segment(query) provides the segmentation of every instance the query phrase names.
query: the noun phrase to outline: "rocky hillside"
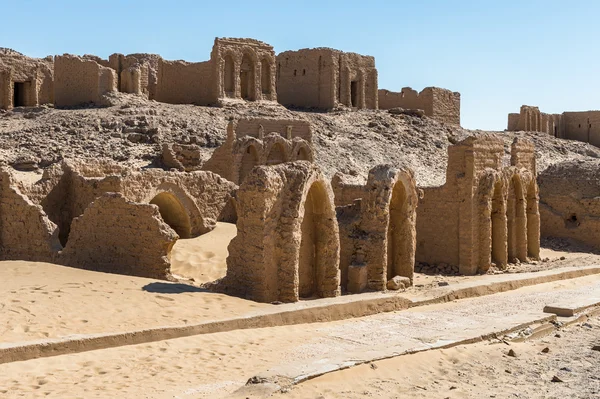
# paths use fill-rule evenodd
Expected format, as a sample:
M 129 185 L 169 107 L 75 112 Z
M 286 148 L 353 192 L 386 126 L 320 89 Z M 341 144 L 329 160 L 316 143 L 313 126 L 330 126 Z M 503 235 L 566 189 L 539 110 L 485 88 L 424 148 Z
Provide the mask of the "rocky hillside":
M 12 111 L 0 111 L 0 162 L 5 162 L 17 168 L 44 168 L 65 158 L 109 158 L 131 166 L 155 165 L 163 142 L 195 144 L 202 148 L 202 156 L 205 160 L 224 141 L 226 124 L 229 119 L 240 117 L 263 117 L 298 118 L 310 121 L 313 127 L 316 161 L 329 177 L 339 170 L 358 179 L 364 178 L 371 167 L 379 163 L 406 164 L 414 169 L 420 186 L 443 185 L 447 158 L 447 146 L 468 136 L 486 133 L 482 131 L 471 131 L 441 124 L 428 118 L 372 110 L 356 111 L 342 110 L 326 113 L 292 111 L 277 105 L 250 104 L 218 108 L 163 104 L 130 95 L 116 94 L 113 107 L 61 110 L 46 107 L 16 109 Z M 583 143 L 559 140 L 542 133 L 524 132 L 510 133 L 500 132 L 505 138 L 507 155 L 514 136 L 525 136 L 535 141 L 540 171 L 552 164 L 566 160 L 600 158 L 600 149 Z

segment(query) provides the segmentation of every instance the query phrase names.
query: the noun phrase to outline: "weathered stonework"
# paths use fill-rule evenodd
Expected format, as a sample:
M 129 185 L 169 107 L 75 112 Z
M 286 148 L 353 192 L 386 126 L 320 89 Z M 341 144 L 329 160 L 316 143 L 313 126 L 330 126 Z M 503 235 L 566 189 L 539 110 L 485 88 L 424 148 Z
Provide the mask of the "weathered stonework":
M 378 77 L 374 57 L 352 53 L 348 53 L 328 48 L 316 48 L 284 52 L 277 55 L 277 79 L 278 101 L 283 105 L 309 108 L 332 109 L 341 105 L 362 109 L 378 109 Z
M 54 66 L 52 57 L 47 57 L 43 59 L 30 58 L 9 49 L 0 48 L 0 109 L 11 109 L 15 107 L 26 106 L 36 106 L 54 102 L 53 75 Z
M 33 204 L 26 196 L 21 193 L 12 180 L 10 172 L 5 169 L 0 169 L 0 260 L 19 260 L 52 262 L 55 258 L 56 253 L 62 248 L 59 242 L 57 226 L 48 219 L 41 206 Z
M 165 221 L 183 238 L 194 237 L 212 230 L 218 220 L 229 221 L 234 217 L 232 198 L 236 185 L 210 172 L 199 171 L 187 173 L 168 172 L 158 169 L 135 172 L 111 163 L 101 162 L 77 162 L 63 163 L 63 173 L 52 190 L 40 203 L 49 216 L 60 228 L 60 237 L 64 245 L 67 241 L 73 219 L 81 215 L 88 206 L 100 196 L 109 192 L 121 193 L 127 200 L 143 204 L 157 204 Z
M 218 283 L 218 290 L 262 302 L 293 302 L 303 298 L 336 296 L 340 294 L 339 249 L 339 234 L 333 202 L 333 193 L 317 167 L 306 161 L 301 161 L 271 166 L 262 166 L 254 169 L 241 186 L 237 193 L 238 233 L 228 246 L 227 275 Z
M 386 109 L 398 108 L 411 109 L 420 109 L 424 111 L 425 115 L 441 122 L 453 125 L 460 125 L 460 93 L 436 87 L 428 87 L 424 89 L 419 93 L 409 87 L 405 87 L 399 92 L 393 92 L 386 90 L 378 90 L 379 109 Z
M 523 105 L 520 110 L 520 114 L 512 113 L 508 115 L 508 123 L 507 130 L 512 131 L 534 131 L 547 133 L 555 137 L 571 140 L 575 140 L 589 143 L 600 148 L 600 111 L 569 112 L 565 112 L 561 114 L 548 114 L 541 112 L 538 107 L 529 106 Z
M 68 244 L 60 254 L 60 263 L 71 266 L 96 271 L 123 274 L 149 278 L 166 279 L 170 277 L 170 267 L 169 254 L 178 237 L 174 230 L 165 223 L 159 212 L 159 207 L 154 205 L 134 203 L 126 200 L 121 194 L 107 193 L 97 198 L 85 209 L 84 213 L 73 220 Z
M 62 107 L 77 106 L 90 103 L 102 106 L 105 102 L 103 97 L 108 93 L 117 91 L 117 73 L 112 69 L 101 65 L 92 59 L 65 54 L 65 55 L 55 57 L 54 66 L 55 70 L 54 81 L 54 96 L 55 106 Z
M 309 123 L 299 120 L 284 120 L 255 118 L 228 122 L 227 131 L 227 138 L 224 144 L 215 150 L 211 158 L 201 168 L 213 172 L 239 185 L 256 165 L 275 165 L 281 163 L 302 160 L 313 162 L 313 150 L 311 144 L 312 135 Z
M 487 271 L 492 263 L 501 268 L 516 260 L 525 261 L 529 258 L 539 259 L 539 235 L 540 230 L 534 147 L 530 141 L 516 138 L 512 146 L 510 167 L 503 167 L 504 144 L 501 139 L 491 136 L 471 137 L 448 148 L 449 156 L 446 183 L 442 187 L 422 187 L 424 194 L 417 211 L 417 243 L 416 258 L 419 262 L 433 264 L 444 263 L 459 267 L 460 273 L 468 275 Z
M 341 250 L 340 263 L 342 288 L 355 294 L 367 288 L 374 290 L 385 290 L 389 280 L 397 276 L 405 277 L 412 281 L 414 271 L 416 238 L 415 227 L 416 210 L 418 199 L 413 172 L 408 169 L 396 168 L 389 165 L 381 165 L 371 169 L 365 186 L 345 184 L 340 174 L 333 177 L 332 184 L 335 193 L 340 236 Z
M 183 61 L 166 61 L 161 59 L 158 63 L 156 101 L 178 104 L 217 105 L 230 100 L 267 101 L 276 101 L 277 97 L 275 81 L 275 55 L 272 46 L 260 41 L 252 39 L 216 38 L 209 62 L 191 63 Z
M 600 179 L 598 179 L 599 161 L 589 160 L 591 161 L 581 161 L 565 162 L 551 166 L 538 176 L 540 195 L 541 234 L 545 237 L 556 237 L 574 239 L 600 249 Z

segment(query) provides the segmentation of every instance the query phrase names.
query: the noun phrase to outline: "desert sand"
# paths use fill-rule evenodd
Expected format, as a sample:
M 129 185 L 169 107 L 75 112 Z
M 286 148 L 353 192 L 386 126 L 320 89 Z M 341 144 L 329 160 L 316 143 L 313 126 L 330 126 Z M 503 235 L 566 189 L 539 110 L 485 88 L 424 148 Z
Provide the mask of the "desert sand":
M 210 282 L 216 280 L 225 276 L 227 268 L 226 263 L 226 259 L 228 255 L 227 246 L 237 232 L 235 224 L 219 222 L 213 231 L 195 238 L 182 240 L 182 238 L 176 242 L 171 253 L 171 271 L 174 277 L 191 279 L 196 283 L 200 284 Z

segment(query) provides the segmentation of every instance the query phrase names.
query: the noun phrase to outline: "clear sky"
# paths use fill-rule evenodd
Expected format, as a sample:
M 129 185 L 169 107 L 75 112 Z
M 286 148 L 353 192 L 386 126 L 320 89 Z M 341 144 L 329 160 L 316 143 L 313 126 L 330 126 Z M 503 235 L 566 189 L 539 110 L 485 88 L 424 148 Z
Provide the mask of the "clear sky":
M 462 93 L 462 126 L 473 129 L 503 130 L 506 126 L 507 113 L 518 111 L 521 104 L 538 105 L 543 112 L 557 113 L 565 111 L 600 109 L 600 21 L 600 0 L 563 1 L 553 0 L 480 0 L 476 1 L 430 0 L 411 1 L 391 0 L 299 0 L 227 1 L 173 0 L 35 1 L 29 0 L 5 1 L 2 8 L 3 19 L 0 28 L 0 46 L 12 48 L 27 55 L 39 57 L 64 53 L 97 55 L 105 58 L 112 53 L 156 52 L 167 59 L 202 61 L 209 59 L 214 37 L 252 37 L 273 45 L 276 52 L 323 46 L 375 56 L 379 75 L 379 87 L 397 91 L 406 86 L 420 90 L 427 86 L 438 86 Z

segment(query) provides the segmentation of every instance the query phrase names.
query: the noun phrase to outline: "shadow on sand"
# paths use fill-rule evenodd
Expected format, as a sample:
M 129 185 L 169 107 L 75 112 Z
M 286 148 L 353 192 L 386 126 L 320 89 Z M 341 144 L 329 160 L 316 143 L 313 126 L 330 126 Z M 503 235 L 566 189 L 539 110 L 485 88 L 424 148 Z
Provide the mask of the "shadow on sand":
M 144 291 L 154 293 L 169 294 L 192 293 L 207 292 L 211 292 L 208 290 L 203 288 L 197 287 L 191 285 L 176 283 L 171 283 L 155 282 L 146 285 L 142 288 Z

